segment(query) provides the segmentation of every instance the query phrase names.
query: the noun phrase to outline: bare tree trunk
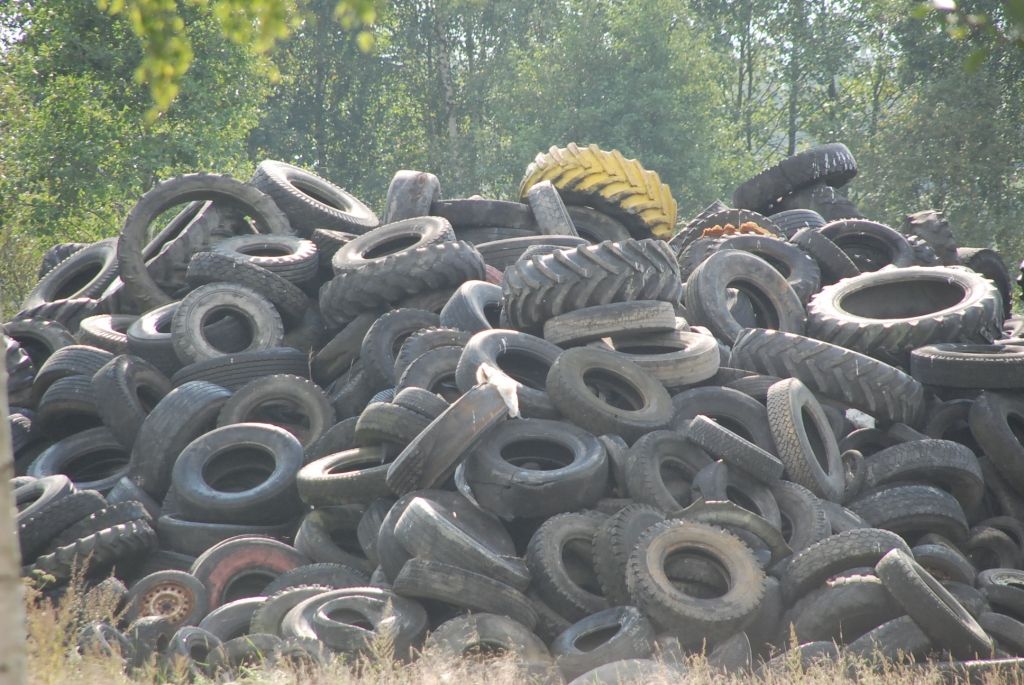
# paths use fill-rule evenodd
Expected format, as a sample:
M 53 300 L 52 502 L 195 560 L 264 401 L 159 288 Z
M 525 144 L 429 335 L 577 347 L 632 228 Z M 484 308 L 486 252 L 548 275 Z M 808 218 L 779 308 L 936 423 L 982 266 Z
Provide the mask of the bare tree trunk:
M 15 532 L 15 505 L 8 482 L 14 475 L 13 449 L 9 423 L 4 419 L 0 424 L 0 683 L 7 685 L 26 685 L 25 625 L 24 606 L 20 572 L 20 554 Z M 7 397 L 7 373 L 5 367 L 0 367 L 0 416 L 6 417 L 9 413 Z
M 788 155 L 793 156 L 796 152 L 797 136 L 799 127 L 798 110 L 800 91 L 802 50 L 804 37 L 806 14 L 803 0 L 794 0 L 794 14 L 792 26 L 792 47 L 790 55 L 788 74 L 789 87 L 788 100 Z

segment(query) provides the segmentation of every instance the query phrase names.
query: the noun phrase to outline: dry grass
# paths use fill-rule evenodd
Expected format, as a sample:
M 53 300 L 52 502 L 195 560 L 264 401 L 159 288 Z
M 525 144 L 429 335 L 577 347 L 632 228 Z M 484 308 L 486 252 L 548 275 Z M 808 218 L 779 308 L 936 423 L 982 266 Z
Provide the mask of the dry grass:
M 90 621 L 116 617 L 114 595 L 99 588 L 88 592 L 70 590 L 59 603 L 45 599 L 32 589 L 28 589 L 28 649 L 29 681 L 31 685 L 132 685 L 153 683 L 186 682 L 183 678 L 162 676 L 152 664 L 126 676 L 121 657 L 76 653 L 74 646 L 78 631 Z M 368 658 L 355 663 L 345 663 L 340 658 L 317 673 L 303 673 L 280 667 L 257 668 L 245 672 L 230 682 L 242 685 L 514 685 L 546 682 L 524 672 L 511 657 L 487 660 L 455 659 L 428 651 L 411 664 L 397 663 L 385 658 Z M 864 662 L 819 663 L 804 672 L 797 658 L 788 659 L 778 669 L 753 675 L 727 675 L 713 671 L 699 655 L 683 665 L 666 666 L 656 675 L 636 682 L 653 685 L 832 685 L 843 682 L 865 685 L 922 685 L 945 683 L 936 663 L 926 667 L 888 665 L 882 668 L 872 668 Z M 995 678 L 986 677 L 980 682 L 1024 685 L 1024 669 Z

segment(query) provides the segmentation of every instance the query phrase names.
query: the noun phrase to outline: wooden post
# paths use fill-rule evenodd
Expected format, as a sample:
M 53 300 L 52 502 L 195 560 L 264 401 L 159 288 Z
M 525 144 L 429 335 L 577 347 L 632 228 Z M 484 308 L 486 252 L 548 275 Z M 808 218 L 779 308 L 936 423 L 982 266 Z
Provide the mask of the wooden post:
M 7 394 L 7 373 L 5 367 L 0 367 L 0 683 L 7 685 L 26 685 L 25 621 L 23 591 L 20 574 L 20 552 L 16 534 L 15 503 L 8 482 L 15 475 L 13 448 L 10 427 L 7 417 L 9 413 Z

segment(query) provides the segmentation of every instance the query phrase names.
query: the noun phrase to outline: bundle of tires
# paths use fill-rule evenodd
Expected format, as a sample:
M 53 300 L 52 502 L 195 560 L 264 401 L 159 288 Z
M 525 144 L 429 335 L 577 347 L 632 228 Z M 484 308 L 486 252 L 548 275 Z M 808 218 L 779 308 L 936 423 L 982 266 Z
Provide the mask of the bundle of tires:
M 891 660 L 939 659 L 959 673 L 999 672 L 1024 655 L 1024 384 L 1018 319 L 1006 316 L 1009 276 L 995 252 L 956 247 L 949 228 L 936 213 L 912 214 L 902 232 L 864 219 L 836 192 L 857 170 L 847 148 L 829 144 L 786 160 L 737 189 L 733 209 L 718 201 L 669 237 L 676 205 L 657 176 L 617 153 L 569 145 L 537 156 L 519 190 L 523 203 L 482 199 L 441 200 L 439 180 L 424 172 L 400 171 L 392 180 L 382 221 L 357 199 L 322 178 L 280 162 L 263 162 L 250 183 L 202 173 L 164 182 L 139 199 L 117 241 L 56 247 L 44 260 L 42 281 L 4 331 L 16 468 L 15 489 L 24 573 L 56 597 L 73 578 L 120 601 L 120 619 L 84 623 L 77 649 L 121 655 L 128 669 L 155 665 L 172 678 L 227 675 L 255 662 L 286 662 L 314 669 L 333 657 L 415 659 L 425 648 L 458 655 L 513 654 L 526 672 L 547 682 L 644 681 L 660 664 L 682 671 L 691 653 L 706 653 L 713 668 L 737 672 L 854 655 Z M 180 204 L 185 207 L 162 229 L 152 220 Z

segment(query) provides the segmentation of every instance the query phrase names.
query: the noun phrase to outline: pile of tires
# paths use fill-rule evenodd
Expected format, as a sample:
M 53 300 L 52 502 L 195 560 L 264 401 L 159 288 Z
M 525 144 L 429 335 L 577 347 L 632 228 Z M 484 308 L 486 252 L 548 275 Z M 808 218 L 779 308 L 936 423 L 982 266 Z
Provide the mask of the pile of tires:
M 674 232 L 676 203 L 655 174 L 616 153 L 569 145 L 537 156 L 520 188 L 521 202 L 441 198 L 438 178 L 403 170 L 393 177 L 382 217 L 330 182 L 285 163 L 264 161 L 249 184 L 210 173 L 161 182 L 140 199 L 118 239 L 50 250 L 23 311 L 3 325 L 17 477 L 13 479 L 24 573 L 54 597 L 74 578 L 119 597 L 122 618 L 85 624 L 77 648 L 121 655 L 128 669 L 154 663 L 172 678 L 225 675 L 260 660 L 316 667 L 334 656 L 414 659 L 427 648 L 459 655 L 510 653 L 545 683 L 642 680 L 658 662 L 683 670 L 688 654 L 703 652 L 718 670 L 743 671 L 852 655 L 953 662 L 958 672 L 996 671 L 1024 654 L 1024 358 L 1020 319 L 1009 315 L 1009 276 L 996 252 L 957 246 L 950 228 L 935 211 L 910 215 L 900 230 L 864 219 L 838 191 L 857 171 L 846 146 L 831 144 L 791 157 L 737 188 L 731 208 L 718 201 Z M 185 205 L 165 226 L 152 226 L 158 216 Z

